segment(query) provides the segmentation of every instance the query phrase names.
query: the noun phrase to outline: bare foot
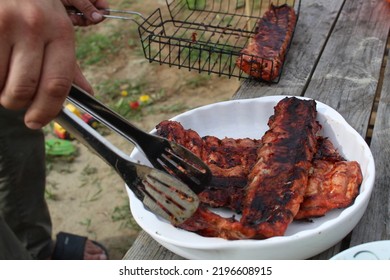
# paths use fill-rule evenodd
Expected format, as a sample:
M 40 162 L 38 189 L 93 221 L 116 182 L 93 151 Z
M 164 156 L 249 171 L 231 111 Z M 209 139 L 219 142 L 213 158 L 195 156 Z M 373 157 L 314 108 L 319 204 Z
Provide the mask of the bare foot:
M 85 260 L 107 260 L 108 258 L 106 254 L 103 249 L 88 239 L 86 242 L 85 246 L 84 257 Z

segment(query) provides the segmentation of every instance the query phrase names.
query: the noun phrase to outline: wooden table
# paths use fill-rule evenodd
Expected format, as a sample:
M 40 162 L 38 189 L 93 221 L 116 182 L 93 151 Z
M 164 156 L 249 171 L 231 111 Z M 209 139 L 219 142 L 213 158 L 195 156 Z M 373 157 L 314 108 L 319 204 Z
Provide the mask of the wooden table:
M 342 242 L 314 257 L 314 259 L 328 259 L 343 250 L 356 245 L 372 241 L 390 239 L 390 71 L 390 63 L 386 63 L 389 46 L 390 12 L 390 3 L 384 0 L 302 0 L 299 19 L 280 83 L 270 85 L 253 81 L 244 81 L 238 91 L 234 94 L 233 99 L 251 98 L 272 95 L 292 95 L 309 97 L 320 101 L 336 109 L 366 140 L 370 146 L 375 159 L 376 173 L 375 187 L 366 212 L 357 226 Z M 145 233 L 141 232 L 132 246 L 123 259 L 183 259 L 161 246 Z

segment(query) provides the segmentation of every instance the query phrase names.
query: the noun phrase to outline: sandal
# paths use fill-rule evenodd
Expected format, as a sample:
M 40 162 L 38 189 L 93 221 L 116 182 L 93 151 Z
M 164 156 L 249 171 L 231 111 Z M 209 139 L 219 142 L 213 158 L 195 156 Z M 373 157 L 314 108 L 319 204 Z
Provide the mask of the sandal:
M 57 233 L 56 244 L 52 256 L 52 260 L 84 260 L 84 254 L 86 242 L 88 238 L 81 236 L 63 232 Z M 94 244 L 102 249 L 107 257 L 107 259 L 109 258 L 108 253 L 105 247 L 101 244 L 95 241 L 92 241 Z

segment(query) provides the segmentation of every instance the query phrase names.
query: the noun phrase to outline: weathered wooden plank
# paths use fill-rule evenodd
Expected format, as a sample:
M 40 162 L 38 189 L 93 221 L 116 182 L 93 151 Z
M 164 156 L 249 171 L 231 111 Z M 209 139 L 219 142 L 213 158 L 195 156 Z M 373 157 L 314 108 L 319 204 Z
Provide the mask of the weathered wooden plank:
M 316 1 L 306 0 L 302 0 L 299 18 L 290 50 L 289 49 L 281 78 L 278 84 L 273 84 L 269 85 L 251 80 L 244 81 L 239 89 L 232 98 L 237 99 L 248 98 L 271 95 L 301 95 L 310 79 L 312 73 L 325 45 L 334 24 L 337 18 L 338 12 L 343 4 L 343 0 L 322 0 Z
M 317 68 L 307 89 L 305 96 L 319 100 L 329 105 L 335 109 L 365 138 L 368 126 L 378 84 L 390 23 L 390 7 L 386 1 L 378 0 L 370 1 L 362 0 L 358 1 L 352 0 L 347 0 L 338 21 L 318 64 Z M 359 223 L 358 228 L 368 228 L 381 222 L 374 219 L 380 218 L 373 213 L 368 215 L 369 219 Z M 316 257 L 320 259 L 328 259 L 337 253 L 342 247 L 340 243 Z M 358 233 L 353 232 L 354 243 L 360 243 L 363 239 L 356 237 Z M 372 232 L 368 232 L 366 239 L 370 239 Z M 376 144 L 379 150 L 384 147 L 379 144 Z M 386 174 L 386 170 L 377 171 Z M 344 240 L 349 247 L 349 240 Z M 377 117 L 382 120 L 385 116 Z M 373 209 L 378 210 L 374 204 Z
M 351 247 L 366 242 L 378 240 L 386 240 L 390 239 L 390 174 L 389 170 L 390 166 L 390 146 L 389 142 L 390 136 L 390 63 L 387 58 L 387 65 L 384 76 L 384 80 L 379 102 L 379 104 L 370 147 L 375 160 L 376 172 L 375 186 L 373 190 L 372 196 L 366 212 L 358 226 L 353 231 L 351 239 Z
M 382 0 L 367 1 L 363 0 L 346 0 L 342 11 L 333 32 L 330 37 L 305 94 L 305 96 L 319 100 L 329 105 L 335 109 L 365 138 L 366 133 L 377 87 L 384 52 L 386 45 L 387 35 L 390 25 L 390 8 L 387 2 Z
M 126 254 L 123 259 L 134 260 L 178 260 L 183 258 L 171 252 L 163 247 L 151 237 L 143 230 L 139 235 L 129 251 Z

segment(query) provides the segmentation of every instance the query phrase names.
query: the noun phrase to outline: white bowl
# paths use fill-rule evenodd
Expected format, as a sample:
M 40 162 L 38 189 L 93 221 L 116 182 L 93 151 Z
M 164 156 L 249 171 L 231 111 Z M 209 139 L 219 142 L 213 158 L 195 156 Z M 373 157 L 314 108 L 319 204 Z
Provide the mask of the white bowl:
M 355 160 L 360 163 L 363 175 L 363 180 L 360 191 L 353 205 L 344 209 L 330 211 L 323 217 L 313 219 L 313 222 L 294 222 L 290 224 L 284 236 L 271 238 L 263 240 L 236 240 L 232 241 L 216 238 L 203 237 L 191 232 L 176 228 L 166 221 L 145 210 L 140 201 L 129 190 L 130 207 L 133 216 L 142 229 L 163 246 L 182 257 L 190 259 L 305 259 L 313 256 L 333 246 L 345 237 L 358 223 L 365 211 L 374 185 L 375 170 L 373 157 L 369 148 L 364 140 L 344 119 L 338 112 L 326 105 L 317 101 L 318 119 L 323 126 L 322 135 L 329 137 L 342 154 L 349 160 Z M 269 118 L 274 112 L 274 107 L 284 96 L 271 96 L 253 99 L 235 100 L 217 103 L 205 106 L 181 114 L 171 119 L 179 122 L 186 128 L 190 128 L 198 132 L 202 136 L 211 135 L 221 138 L 225 137 L 242 138 L 246 137 L 260 139 L 268 128 L 267 123 Z M 146 159 L 138 150 L 134 150 L 131 155 L 132 159 L 150 165 Z

